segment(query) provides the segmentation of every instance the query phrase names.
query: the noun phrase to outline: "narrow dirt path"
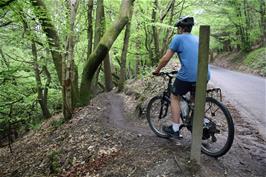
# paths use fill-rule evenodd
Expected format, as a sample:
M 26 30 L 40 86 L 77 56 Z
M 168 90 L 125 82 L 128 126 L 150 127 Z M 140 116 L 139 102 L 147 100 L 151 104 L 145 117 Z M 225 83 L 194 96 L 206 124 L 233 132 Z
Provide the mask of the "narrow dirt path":
M 140 125 L 136 125 L 137 122 L 135 120 L 138 118 L 133 117 L 133 120 L 130 120 L 127 115 L 125 115 L 124 99 L 121 95 L 110 92 L 107 97 L 107 107 L 105 111 L 104 112 L 104 116 L 107 120 L 107 122 L 106 122 L 109 126 L 113 126 L 117 128 L 123 129 L 128 131 L 137 133 L 141 135 L 152 136 L 154 136 L 152 131 L 147 127 L 140 127 Z
M 214 174 L 220 176 L 220 175 L 229 176 L 264 176 L 266 173 L 265 164 L 266 166 L 266 143 L 258 133 L 258 131 L 246 122 L 242 120 L 240 115 L 233 106 L 228 103 L 227 105 L 235 121 L 236 133 L 234 143 L 230 151 L 224 156 L 216 160 L 212 158 L 202 154 L 202 159 L 203 163 L 202 168 L 208 172 L 206 173 L 214 173 L 216 170 L 219 174 Z M 108 125 L 131 132 L 144 135 L 144 139 L 153 139 L 156 143 L 159 149 L 165 146 L 164 150 L 165 148 L 173 152 L 169 153 L 181 153 L 176 151 L 184 150 L 181 154 L 185 156 L 180 158 L 186 159 L 189 154 L 190 145 L 191 141 L 191 137 L 189 137 L 180 141 L 170 141 L 163 139 L 157 138 L 154 134 L 149 128 L 146 122 L 135 117 L 128 118 L 128 116 L 125 111 L 125 101 L 122 95 L 113 93 L 109 93 L 107 97 L 107 108 L 104 112 L 104 115 L 108 121 L 107 120 Z M 161 166 L 168 166 L 172 168 L 177 168 L 168 163 L 176 163 L 175 160 L 170 162 L 168 160 L 167 164 L 161 164 Z M 154 167 L 151 173 L 153 174 L 159 171 Z M 145 146 L 145 140 L 143 140 L 141 145 Z M 168 173 L 169 176 L 173 175 L 172 173 Z M 170 171 L 169 168 L 165 168 Z M 217 171 L 217 168 L 221 169 Z

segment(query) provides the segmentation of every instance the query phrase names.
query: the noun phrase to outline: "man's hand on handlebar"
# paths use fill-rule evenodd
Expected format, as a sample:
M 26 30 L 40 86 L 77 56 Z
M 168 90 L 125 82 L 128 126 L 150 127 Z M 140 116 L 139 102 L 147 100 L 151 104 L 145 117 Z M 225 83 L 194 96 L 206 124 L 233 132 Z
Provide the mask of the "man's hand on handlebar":
M 155 71 L 151 73 L 156 76 L 161 76 L 168 75 L 166 76 L 174 75 L 178 73 L 178 71 L 164 72 L 159 72 L 161 71 L 157 72 L 159 71 Z
M 160 72 L 156 71 L 155 71 L 151 73 L 154 75 L 157 76 L 161 75 L 160 74 Z

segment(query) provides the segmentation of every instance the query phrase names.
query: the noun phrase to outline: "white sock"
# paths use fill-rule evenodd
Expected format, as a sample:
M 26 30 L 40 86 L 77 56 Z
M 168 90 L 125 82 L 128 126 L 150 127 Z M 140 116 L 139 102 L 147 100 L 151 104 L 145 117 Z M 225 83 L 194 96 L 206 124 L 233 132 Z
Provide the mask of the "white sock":
M 180 124 L 174 123 L 173 121 L 172 126 L 174 132 L 180 131 L 179 130 Z

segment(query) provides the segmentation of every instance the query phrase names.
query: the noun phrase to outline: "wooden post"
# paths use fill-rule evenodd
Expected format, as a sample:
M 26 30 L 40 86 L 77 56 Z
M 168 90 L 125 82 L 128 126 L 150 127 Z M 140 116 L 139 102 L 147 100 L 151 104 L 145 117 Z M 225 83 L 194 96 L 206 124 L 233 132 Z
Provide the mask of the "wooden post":
M 195 107 L 193 120 L 192 139 L 191 155 L 190 158 L 192 161 L 196 161 L 196 163 L 200 164 L 201 143 L 202 143 L 203 121 L 204 114 L 205 108 L 206 94 L 208 66 L 209 48 L 210 30 L 210 26 L 200 26 L 199 46 L 198 65 L 197 83 L 196 86 Z

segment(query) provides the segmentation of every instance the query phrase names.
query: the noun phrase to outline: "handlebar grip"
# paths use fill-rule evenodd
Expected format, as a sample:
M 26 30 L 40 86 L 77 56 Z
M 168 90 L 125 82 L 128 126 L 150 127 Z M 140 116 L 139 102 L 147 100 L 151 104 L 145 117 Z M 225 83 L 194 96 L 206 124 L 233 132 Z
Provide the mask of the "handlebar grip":
M 170 74 L 177 74 L 179 72 L 177 71 L 174 71 L 170 72 Z
M 169 72 L 164 72 L 156 73 L 152 73 L 153 75 L 158 76 L 165 76 L 165 75 L 169 77 L 173 77 L 170 75 L 176 74 L 179 72 L 177 71 L 173 71 Z

